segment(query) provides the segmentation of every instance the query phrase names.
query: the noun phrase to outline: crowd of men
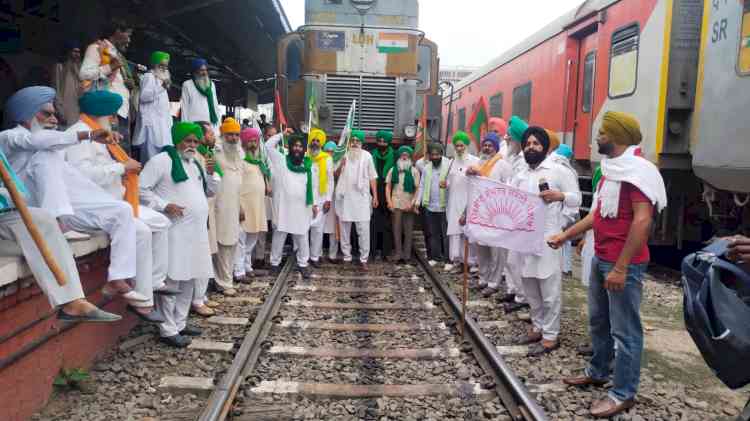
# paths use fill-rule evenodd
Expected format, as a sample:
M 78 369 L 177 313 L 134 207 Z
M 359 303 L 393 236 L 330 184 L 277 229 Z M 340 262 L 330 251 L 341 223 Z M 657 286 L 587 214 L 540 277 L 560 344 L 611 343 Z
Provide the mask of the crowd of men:
M 266 240 L 270 240 L 269 270 L 278 274 L 289 236 L 297 268 L 305 279 L 322 263 L 359 265 L 365 272 L 371 258 L 404 265 L 412 261 L 414 228 L 418 222 L 423 227 L 429 264 L 446 273 L 461 270 L 465 261 L 478 279 L 473 285 L 487 298 L 494 295 L 508 313 L 529 307 L 531 326 L 518 343 L 530 345 L 529 356 L 542 356 L 559 348 L 563 274 L 571 272 L 571 240 L 588 231 L 582 246 L 584 280 L 589 286 L 589 314 L 593 356 L 584 376 L 564 380 L 571 385 L 603 385 L 610 377 L 610 362 L 614 360 L 614 379 L 607 398 L 592 404 L 592 416 L 610 416 L 633 405 L 639 381 L 643 336 L 639 313 L 643 275 L 649 258 L 647 240 L 654 214 L 667 206 L 664 185 L 657 168 L 639 155 L 640 127 L 632 115 L 606 112 L 596 141 L 603 161 L 595 173 L 593 211 L 578 222 L 582 199 L 571 151 L 552 131 L 532 125 L 515 116 L 508 121 L 493 117 L 478 145 L 478 157 L 470 153 L 471 137 L 460 130 L 451 137 L 452 157 L 447 157 L 442 143 L 426 144 L 424 155 L 415 161 L 415 149 L 405 143 L 396 148 L 389 130 L 375 132 L 375 149 L 365 151 L 366 132 L 353 129 L 345 146 L 328 140 L 325 131 L 312 127 L 307 134 L 287 128 L 281 133 L 263 119 L 258 128 L 230 117 L 220 122 L 218 96 L 205 60 L 194 59 L 192 76 L 182 84 L 180 121 L 174 122 L 169 105 L 169 53 L 153 52 L 147 73 L 134 76 L 121 53 L 129 41 L 130 29 L 114 26 L 86 49 L 81 65 L 71 62 L 61 65 L 55 88 L 31 86 L 16 92 L 5 104 L 5 131 L 0 132 L 0 157 L 29 206 L 33 219 L 69 280 L 64 287 L 57 284 L 7 195 L 0 196 L 0 238 L 17 242 L 34 275 L 63 321 L 114 322 L 121 318 L 86 302 L 68 240 L 103 231 L 110 238 L 110 262 L 104 294 L 121 297 L 139 318 L 158 325 L 163 343 L 184 348 L 201 330 L 187 323 L 189 312 L 211 317 L 220 304 L 206 297 L 211 279 L 221 295 L 237 295 L 236 282 L 248 282 L 265 262 Z M 467 242 L 464 231 L 470 177 L 486 177 L 538 196 L 547 204 L 544 231 L 548 246 L 538 255 Z M 739 239 L 733 251 L 748 260 L 748 245 Z M 70 61 L 82 56 L 80 49 L 73 48 Z M 131 118 L 136 118 L 134 134 L 129 133 Z M 58 114 L 67 129 L 59 130 Z M 138 95 L 131 95 L 137 77 Z

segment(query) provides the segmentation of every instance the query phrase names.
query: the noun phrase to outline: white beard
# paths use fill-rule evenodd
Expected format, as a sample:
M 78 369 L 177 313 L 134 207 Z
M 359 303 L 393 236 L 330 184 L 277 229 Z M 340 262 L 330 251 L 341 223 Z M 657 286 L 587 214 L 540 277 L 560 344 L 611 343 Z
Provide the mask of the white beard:
M 206 77 L 195 78 L 193 82 L 197 85 L 196 86 L 203 90 L 207 89 L 211 86 L 211 82 L 210 78 L 206 76 Z
M 195 158 L 196 152 L 194 151 L 183 151 L 179 153 L 182 159 L 186 160 L 191 161 Z
M 412 167 L 412 163 L 411 160 L 406 159 L 408 160 L 399 159 L 397 163 L 398 169 L 399 171 L 404 172 L 408 170 Z
M 362 154 L 362 150 L 359 148 L 351 148 L 347 154 L 347 159 L 351 161 L 357 161 L 361 158 Z
M 169 71 L 170 70 L 166 70 L 154 69 L 153 72 L 155 77 L 160 81 L 170 81 L 171 83 L 171 75 Z
M 480 160 L 481 162 L 485 162 L 487 161 L 495 155 L 489 155 L 482 153 L 480 155 Z
M 33 134 L 34 133 L 38 132 L 44 129 L 44 127 L 35 117 L 31 119 L 30 130 Z
M 109 117 L 104 116 L 106 117 L 101 117 L 96 119 L 96 122 L 99 124 L 102 129 L 111 131 L 111 125 Z
M 317 148 L 311 146 L 310 151 L 310 156 L 312 157 L 316 157 L 321 151 L 321 150 L 318 146 Z

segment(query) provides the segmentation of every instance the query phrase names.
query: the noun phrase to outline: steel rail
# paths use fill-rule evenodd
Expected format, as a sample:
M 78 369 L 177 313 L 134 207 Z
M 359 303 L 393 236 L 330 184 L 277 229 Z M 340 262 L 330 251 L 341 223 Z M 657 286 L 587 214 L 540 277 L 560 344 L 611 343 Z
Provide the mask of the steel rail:
M 489 365 L 494 372 L 494 377 L 503 383 L 496 385 L 501 388 L 498 392 L 501 399 L 511 413 L 520 413 L 522 417 L 528 421 L 548 421 L 549 419 L 525 386 L 504 361 L 494 345 L 485 336 L 474 319 L 467 316 L 466 328 L 474 348 Z M 437 287 L 457 321 L 461 319 L 461 303 L 455 295 L 432 268 L 427 263 L 424 256 L 419 253 L 415 252 L 415 256 L 432 283 Z M 513 396 L 509 397 L 507 391 Z
M 253 355 L 257 356 L 261 348 L 264 329 L 273 316 L 286 289 L 294 258 L 294 257 L 288 259 L 275 281 L 272 289 L 266 298 L 250 329 L 244 338 L 240 348 L 234 358 L 232 364 L 210 395 L 209 400 L 198 420 L 203 421 L 222 421 L 226 419 L 239 387 L 245 376 L 243 374 L 249 361 Z

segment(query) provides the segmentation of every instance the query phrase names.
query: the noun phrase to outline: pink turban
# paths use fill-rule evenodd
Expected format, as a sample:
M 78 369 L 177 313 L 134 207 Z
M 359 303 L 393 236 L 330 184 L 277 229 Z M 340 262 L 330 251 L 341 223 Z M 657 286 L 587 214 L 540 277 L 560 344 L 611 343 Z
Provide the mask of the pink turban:
M 502 136 L 506 134 L 508 127 L 507 123 L 502 118 L 494 117 L 489 119 L 488 124 L 488 129 L 491 131 L 497 131 L 500 136 Z
M 260 129 L 252 127 L 243 129 L 240 133 L 240 138 L 243 145 L 247 144 L 252 140 L 259 140 L 261 135 Z

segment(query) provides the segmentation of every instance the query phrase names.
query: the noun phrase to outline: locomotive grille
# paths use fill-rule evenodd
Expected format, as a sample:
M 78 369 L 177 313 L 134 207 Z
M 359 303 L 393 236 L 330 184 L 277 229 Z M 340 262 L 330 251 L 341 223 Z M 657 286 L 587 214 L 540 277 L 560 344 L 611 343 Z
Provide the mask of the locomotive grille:
M 341 131 L 345 125 L 348 111 L 353 99 L 357 99 L 357 108 L 354 121 L 354 126 L 363 130 L 373 131 L 382 129 L 393 130 L 396 114 L 396 79 L 389 77 L 354 76 L 345 75 L 327 75 L 326 92 L 326 102 L 332 109 L 332 124 L 334 131 Z

